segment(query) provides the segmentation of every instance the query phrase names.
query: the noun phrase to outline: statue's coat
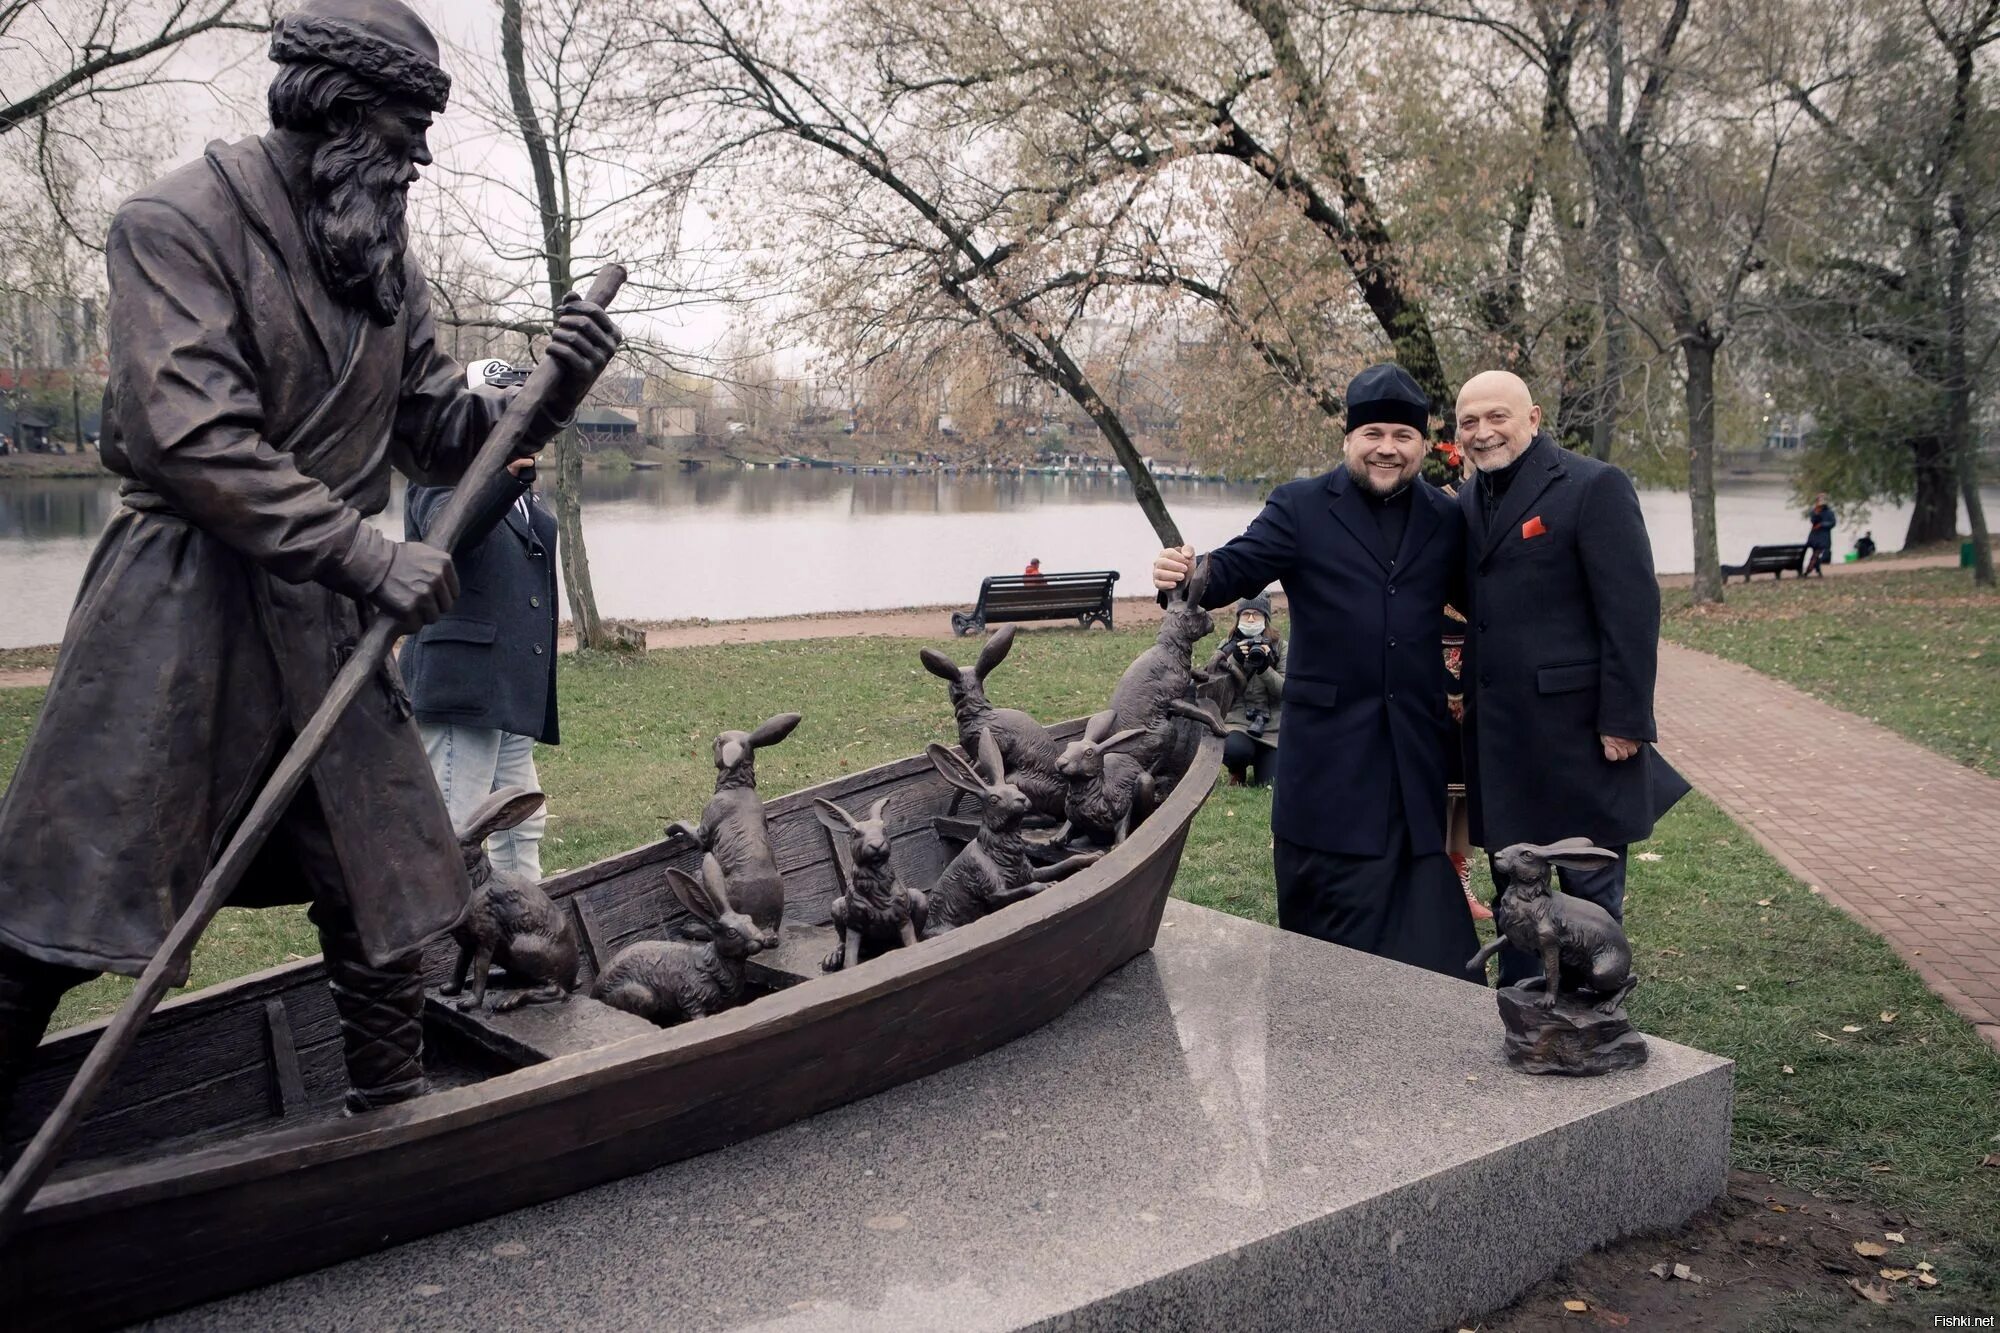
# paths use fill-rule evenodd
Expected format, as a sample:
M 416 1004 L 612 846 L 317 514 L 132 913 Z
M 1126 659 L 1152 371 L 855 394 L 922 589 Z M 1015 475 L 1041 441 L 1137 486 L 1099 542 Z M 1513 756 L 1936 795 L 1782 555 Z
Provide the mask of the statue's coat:
M 394 544 L 362 519 L 386 506 L 392 467 L 434 485 L 455 482 L 497 416 L 496 401 L 467 390 L 460 366 L 438 349 L 424 280 L 412 261 L 402 314 L 387 328 L 334 299 L 321 282 L 286 181 L 304 179 L 282 138 L 251 138 L 210 149 L 121 206 L 108 237 L 110 369 L 101 455 L 123 480 L 122 502 L 87 567 L 43 712 L 0 807 L 0 943 L 47 962 L 133 974 L 142 971 L 361 634 L 357 601 L 386 573 Z M 357 927 L 370 958 L 381 963 L 450 927 L 463 912 L 469 891 L 462 860 L 392 664 L 388 663 L 338 723 L 310 776 L 336 845 Z M 288 872 L 281 829 L 231 899 L 249 905 L 306 900 L 309 890 Z

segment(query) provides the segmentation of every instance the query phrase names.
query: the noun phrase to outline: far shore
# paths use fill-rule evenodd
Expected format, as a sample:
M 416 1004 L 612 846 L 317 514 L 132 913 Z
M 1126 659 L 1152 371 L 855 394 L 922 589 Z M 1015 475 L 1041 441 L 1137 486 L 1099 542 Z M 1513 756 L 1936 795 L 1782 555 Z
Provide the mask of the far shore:
M 690 620 L 625 622 L 644 632 L 646 651 L 736 643 L 762 643 L 864 637 L 935 639 L 950 635 L 950 612 L 967 609 L 963 603 L 887 609 L 832 612 L 730 621 Z M 0 688 L 41 688 L 48 684 L 59 644 L 0 650 Z M 1828 565 L 1828 575 L 1838 577 L 1888 570 L 1951 568 L 1959 563 L 1954 553 L 1881 556 L 1865 562 Z M 1120 627 L 1158 622 L 1162 610 L 1153 597 L 1116 598 L 1113 618 Z M 1020 624 L 1022 633 L 1081 633 L 1072 621 Z M 1669 574 L 1659 579 L 1662 590 L 1683 590 L 1692 585 L 1690 574 Z M 577 648 L 572 626 L 564 621 L 558 649 L 568 654 Z M 1273 595 L 1274 609 L 1286 610 L 1287 601 L 1281 592 Z

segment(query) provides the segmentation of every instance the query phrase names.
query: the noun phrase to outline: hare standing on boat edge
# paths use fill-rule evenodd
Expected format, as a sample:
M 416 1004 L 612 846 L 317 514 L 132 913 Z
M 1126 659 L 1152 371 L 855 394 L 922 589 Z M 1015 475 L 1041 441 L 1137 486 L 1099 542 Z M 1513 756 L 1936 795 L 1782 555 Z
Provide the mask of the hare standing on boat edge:
M 938 650 L 923 648 L 919 655 L 926 670 L 947 682 L 960 744 L 967 754 L 977 753 L 979 731 L 992 730 L 1011 780 L 1028 796 L 1033 812 L 1056 819 L 1062 818 L 1067 788 L 1057 769 L 1061 748 L 1039 721 L 1023 710 L 994 708 L 985 694 L 984 680 L 1010 652 L 1016 632 L 1011 624 L 995 632 L 982 647 L 973 666 L 964 669 Z
M 770 844 L 763 804 L 757 792 L 754 765 L 755 750 L 780 743 L 802 721 L 798 713 L 785 713 L 769 718 L 752 731 L 726 731 L 715 736 L 713 752 L 717 776 L 713 795 L 704 807 L 699 827 L 680 820 L 666 826 L 668 834 L 681 833 L 718 859 L 729 886 L 729 902 L 774 936 L 783 920 L 784 888 Z
M 748 956 L 777 945 L 776 930 L 765 930 L 732 903 L 728 881 L 716 855 L 704 854 L 700 881 L 673 867 L 665 874 L 677 898 L 709 930 L 706 942 L 641 940 L 624 947 L 598 976 L 591 993 L 602 1002 L 666 1027 L 730 1009 L 744 1002 Z
M 822 963 L 822 971 L 835 972 L 894 948 L 916 944 L 924 929 L 928 914 L 927 895 L 900 882 L 890 863 L 891 843 L 884 818 L 888 797 L 875 800 L 864 819 L 857 819 L 831 800 L 815 797 L 814 802 L 821 824 L 832 834 L 846 836 L 852 873 L 847 886 L 831 903 L 831 917 L 838 943 Z
M 1094 851 L 1076 854 L 1049 866 L 1037 867 L 1031 863 L 1029 841 L 1020 828 L 1030 808 L 1027 796 L 1008 780 L 998 746 L 990 729 L 979 730 L 976 766 L 937 742 L 926 747 L 932 763 L 948 783 L 981 800 L 981 827 L 976 839 L 963 847 L 928 893 L 928 916 L 923 938 L 930 938 L 971 922 L 999 908 L 1040 892 L 1046 885 L 1094 863 L 1103 853 Z
M 1171 596 L 1154 644 L 1135 658 L 1119 679 L 1110 701 L 1117 730 L 1140 728 L 1147 736 L 1128 751 L 1154 778 L 1161 796 L 1167 795 L 1192 761 L 1204 729 L 1217 736 L 1226 734 L 1221 714 L 1196 699 L 1195 688 L 1209 680 L 1208 672 L 1193 668 L 1193 647 L 1214 629 L 1213 617 L 1200 603 L 1209 579 L 1209 563 L 1204 556 Z
M 439 989 L 446 996 L 461 994 L 471 974 L 471 992 L 456 1005 L 463 1012 L 483 1006 L 491 966 L 497 959 L 514 978 L 538 984 L 503 998 L 493 1007 L 501 1013 L 528 1003 L 563 1001 L 578 985 L 579 953 L 568 911 L 554 904 L 536 882 L 516 873 L 495 871 L 485 848 L 487 838 L 528 818 L 544 803 L 543 793 L 511 786 L 493 793 L 472 812 L 458 837 L 473 892 L 465 914 L 452 933 L 459 950 L 453 977 Z
M 1513 844 L 1493 857 L 1493 871 L 1502 884 L 1495 903 L 1496 938 L 1476 954 L 1467 967 L 1482 971 L 1488 959 L 1506 943 L 1540 960 L 1544 973 L 1516 984 L 1524 989 L 1541 984 L 1540 1008 L 1553 1008 L 1563 993 L 1587 990 L 1597 997 L 1592 1006 L 1600 1013 L 1613 1014 L 1638 982 L 1631 972 L 1631 948 L 1621 925 L 1596 903 L 1553 890 L 1551 867 L 1592 870 L 1616 859 L 1616 854 L 1578 837 L 1547 845 Z
M 1092 840 L 1118 846 L 1152 809 L 1155 793 L 1154 779 L 1136 759 L 1119 751 L 1146 736 L 1138 727 L 1113 733 L 1114 713 L 1108 708 L 1090 718 L 1082 736 L 1065 747 L 1059 766 L 1068 787 L 1065 824 L 1055 836 L 1056 841 L 1081 835 Z

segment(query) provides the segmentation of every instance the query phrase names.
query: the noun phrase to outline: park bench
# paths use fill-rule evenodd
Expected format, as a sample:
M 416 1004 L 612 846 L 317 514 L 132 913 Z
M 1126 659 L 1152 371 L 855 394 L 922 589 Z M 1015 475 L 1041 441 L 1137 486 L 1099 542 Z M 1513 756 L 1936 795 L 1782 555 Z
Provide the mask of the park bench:
M 1096 620 L 1108 630 L 1113 627 L 1112 588 L 1119 576 L 1117 570 L 1023 575 L 991 576 L 983 579 L 977 603 L 970 612 L 952 612 L 953 632 L 960 637 L 981 632 L 989 622 L 997 623 L 1075 618 L 1084 629 Z
M 1722 566 L 1721 574 L 1726 579 L 1740 574 L 1748 582 L 1753 574 L 1769 573 L 1780 580 L 1786 571 L 1803 574 L 1808 548 L 1805 544 L 1753 546 L 1747 560 L 1743 564 Z

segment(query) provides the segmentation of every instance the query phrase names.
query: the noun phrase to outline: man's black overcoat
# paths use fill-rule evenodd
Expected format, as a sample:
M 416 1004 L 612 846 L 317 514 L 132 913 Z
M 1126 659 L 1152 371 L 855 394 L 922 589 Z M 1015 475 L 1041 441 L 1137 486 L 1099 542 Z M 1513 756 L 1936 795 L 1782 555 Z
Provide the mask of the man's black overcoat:
M 1290 634 L 1283 698 L 1284 734 L 1278 757 L 1272 821 L 1276 835 L 1315 850 L 1355 856 L 1380 856 L 1390 852 L 1390 782 L 1399 783 L 1412 851 L 1430 855 L 1444 851 L 1447 752 L 1453 738 L 1447 710 L 1440 611 L 1459 586 L 1464 558 L 1464 523 L 1450 498 L 1421 482 L 1414 484 L 1407 526 L 1400 548 L 1391 556 L 1382 547 L 1377 519 L 1359 485 L 1343 469 L 1281 485 L 1246 532 L 1211 553 L 1205 604 L 1217 608 L 1280 581 L 1289 600 Z
M 462 589 L 452 611 L 405 641 L 400 662 L 419 720 L 501 730 L 552 745 L 558 742 L 555 678 L 557 612 L 556 575 L 557 520 L 519 483 L 501 489 L 490 510 L 474 519 L 454 558 Z M 412 486 L 406 496 L 405 539 L 423 541 L 452 489 Z M 530 517 L 524 517 L 516 498 L 527 495 Z
M 1661 604 L 1650 547 L 1635 489 L 1621 469 L 1564 450 L 1541 433 L 1522 457 L 1490 523 L 1484 514 L 1484 474 L 1459 489 L 1467 533 L 1467 628 L 1462 679 L 1466 702 L 1464 735 L 1472 842 L 1488 849 L 1584 835 L 1600 846 L 1621 846 L 1648 837 L 1656 819 L 1689 788 L 1649 743 L 1632 759 L 1614 763 L 1603 758 L 1600 734 L 1650 742 L 1657 738 L 1653 707 Z

